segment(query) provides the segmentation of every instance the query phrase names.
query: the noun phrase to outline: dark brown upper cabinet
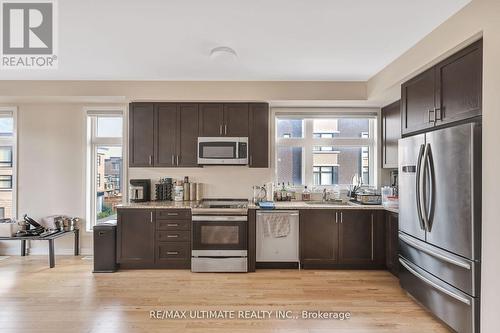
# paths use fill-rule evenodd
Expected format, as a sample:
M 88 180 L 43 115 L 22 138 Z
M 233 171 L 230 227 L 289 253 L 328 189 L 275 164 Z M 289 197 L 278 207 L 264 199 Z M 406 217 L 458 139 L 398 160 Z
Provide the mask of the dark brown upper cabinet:
M 224 106 L 224 136 L 233 137 L 249 137 L 249 107 L 247 103 L 225 103 Z
M 385 238 L 383 221 L 380 221 L 378 212 L 366 210 L 345 210 L 338 212 L 340 215 L 339 222 L 339 264 L 369 265 L 377 263 L 384 264 L 385 254 Z
M 192 103 L 186 103 L 182 104 L 174 103 L 161 103 L 156 105 L 156 123 L 155 134 L 156 132 L 155 166 L 168 167 L 197 167 L 197 139 L 199 131 L 199 117 L 198 104 Z
M 214 137 L 249 137 L 249 167 L 268 167 L 269 161 L 269 107 L 267 103 L 130 103 L 130 154 L 129 167 L 197 167 L 197 140 L 199 136 Z
M 155 117 L 154 105 L 150 103 L 131 103 L 129 110 L 129 165 L 132 167 L 144 167 L 153 166 L 154 160 L 155 134 L 154 135 Z
M 382 168 L 398 168 L 398 141 L 401 137 L 401 101 L 399 100 L 381 109 L 382 135 Z
M 222 104 L 218 103 L 205 103 L 200 105 L 201 131 L 200 130 L 201 136 L 208 137 L 217 137 L 221 136 L 236 137 L 249 137 L 249 105 L 246 103 L 226 103 Z
M 205 103 L 199 104 L 200 116 L 200 136 L 205 137 L 214 137 L 223 136 L 224 130 L 224 105 L 219 103 Z
M 197 139 L 199 135 L 199 104 L 187 103 L 189 104 L 180 104 L 179 110 L 178 125 L 179 133 L 177 137 L 178 139 L 178 152 L 177 150 L 178 161 L 177 166 L 182 167 L 197 167 Z
M 482 111 L 482 39 L 443 61 L 436 66 L 436 123 L 439 125 L 480 115 Z
M 155 220 L 154 211 L 146 209 L 118 209 L 117 237 L 118 262 L 122 264 L 130 264 L 150 266 L 154 264 L 155 258 Z
M 300 211 L 300 234 L 300 259 L 302 264 L 306 267 L 331 267 L 338 262 L 338 225 L 335 218 L 335 211 L 326 209 L 310 209 Z
M 156 135 L 155 144 L 155 166 L 168 167 L 172 167 L 176 166 L 177 147 L 178 135 L 179 137 L 178 128 L 179 105 L 174 103 L 162 103 L 156 105 L 156 116 L 155 137 Z
M 269 136 L 269 107 L 267 103 L 251 103 L 249 106 L 249 166 L 256 168 L 267 168 L 269 165 L 269 142 L 268 144 Z
M 436 126 L 439 126 L 477 116 L 482 113 L 482 40 L 479 40 L 454 54 L 431 68 L 402 84 L 401 89 L 402 135 L 404 136 Z
M 431 127 L 435 125 L 430 121 L 430 111 L 435 109 L 435 69 L 431 68 L 403 84 L 401 93 L 402 99 L 401 108 L 402 116 L 401 121 L 402 133 L 406 134 L 423 130 Z

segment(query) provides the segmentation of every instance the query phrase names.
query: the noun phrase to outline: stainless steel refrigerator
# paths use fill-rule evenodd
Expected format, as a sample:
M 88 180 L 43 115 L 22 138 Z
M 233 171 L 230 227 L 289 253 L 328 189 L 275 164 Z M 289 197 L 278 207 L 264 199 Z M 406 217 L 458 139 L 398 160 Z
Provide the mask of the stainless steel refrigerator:
M 481 232 L 481 118 L 474 121 L 401 139 L 399 143 L 400 206 L 399 221 L 399 240 L 400 282 L 402 287 L 419 302 L 453 329 L 459 332 L 479 332 Z

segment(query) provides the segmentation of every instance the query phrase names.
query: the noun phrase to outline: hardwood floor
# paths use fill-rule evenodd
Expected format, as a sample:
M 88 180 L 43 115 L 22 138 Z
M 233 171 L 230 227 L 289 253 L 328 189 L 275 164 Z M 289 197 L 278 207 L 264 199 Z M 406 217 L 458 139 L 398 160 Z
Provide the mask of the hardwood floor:
M 330 332 L 449 332 L 446 328 L 418 305 L 400 289 L 397 279 L 386 271 L 320 270 L 259 270 L 255 273 L 237 274 L 192 273 L 185 270 L 140 270 L 122 271 L 110 274 L 92 274 L 92 261 L 75 257 L 57 256 L 55 268 L 49 270 L 45 256 L 13 257 L 0 261 L 0 329 L 1 333 L 20 332 L 54 333 L 59 332 L 121 332 L 293 332 L 325 333 Z M 303 310 L 346 311 L 351 312 L 351 319 L 345 320 L 263 319 L 259 320 L 243 319 L 149 319 L 152 310 L 230 310 L 241 311 L 245 310 L 294 311 L 294 316 Z

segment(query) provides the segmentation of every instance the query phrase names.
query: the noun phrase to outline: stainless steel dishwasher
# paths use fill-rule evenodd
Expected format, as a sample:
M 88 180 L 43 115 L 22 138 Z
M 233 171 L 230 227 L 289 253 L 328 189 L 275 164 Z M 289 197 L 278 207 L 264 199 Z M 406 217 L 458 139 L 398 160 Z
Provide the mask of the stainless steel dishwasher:
M 300 268 L 299 249 L 299 212 L 292 210 L 271 210 L 267 211 L 263 210 L 259 210 L 256 214 L 256 262 L 298 262 Z M 290 225 L 289 231 L 286 236 L 276 237 L 265 232 L 267 227 L 266 217 L 269 214 L 280 214 Z

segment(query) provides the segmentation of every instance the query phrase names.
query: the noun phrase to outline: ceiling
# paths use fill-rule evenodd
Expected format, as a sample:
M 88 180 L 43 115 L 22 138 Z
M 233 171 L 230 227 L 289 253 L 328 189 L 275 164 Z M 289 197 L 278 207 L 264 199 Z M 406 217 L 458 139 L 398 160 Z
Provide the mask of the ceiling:
M 58 0 L 59 33 L 58 70 L 0 71 L 0 79 L 63 80 L 298 80 L 363 81 L 370 78 L 469 2 L 470 0 L 319 0 L 312 1 L 300 0 L 142 0 Z M 218 46 L 231 46 L 238 55 L 236 59 L 214 59 L 209 56 L 210 50 Z

